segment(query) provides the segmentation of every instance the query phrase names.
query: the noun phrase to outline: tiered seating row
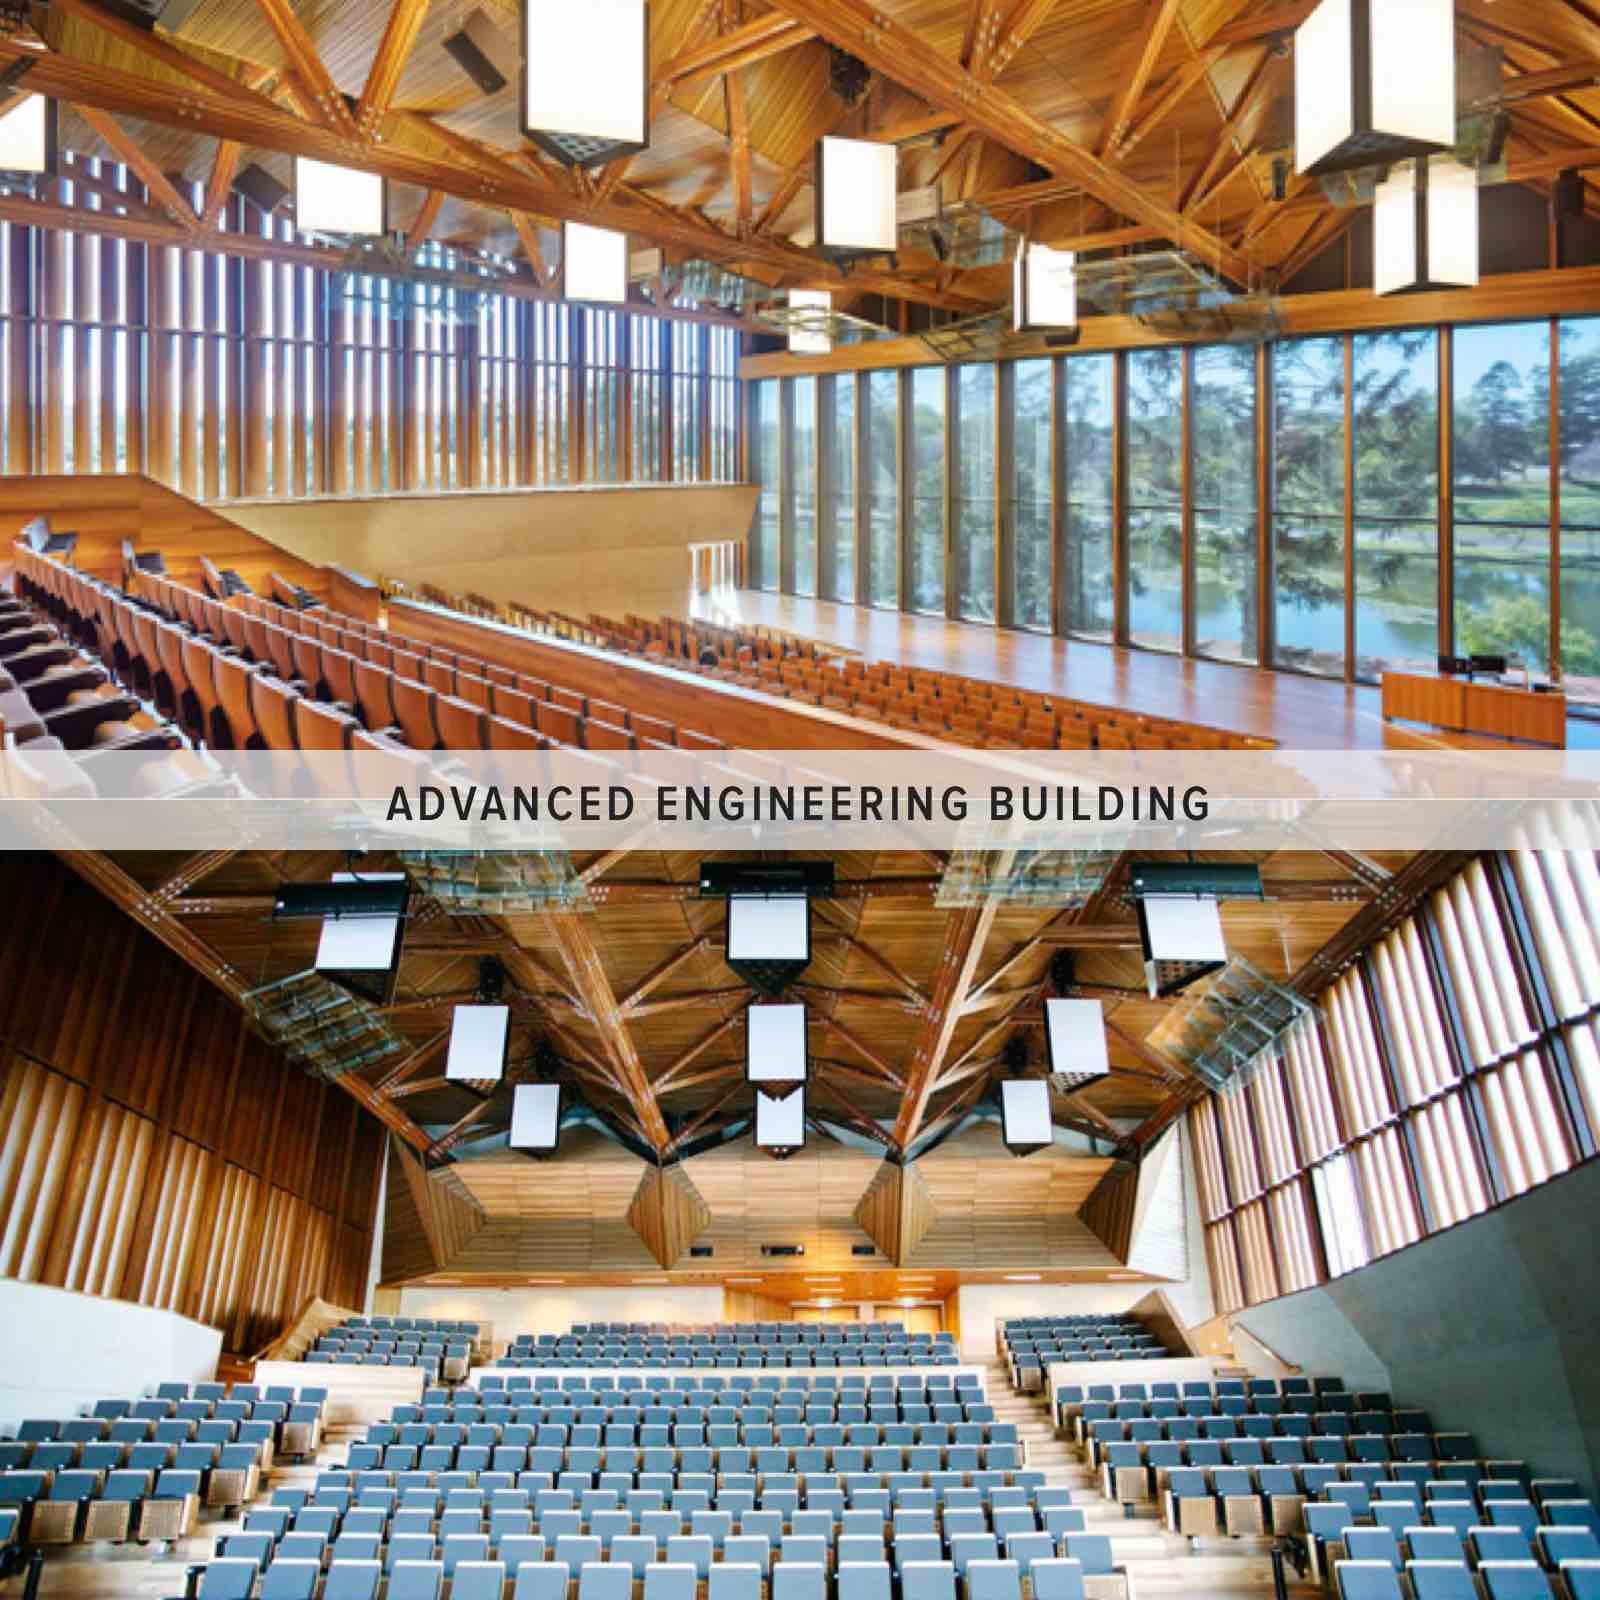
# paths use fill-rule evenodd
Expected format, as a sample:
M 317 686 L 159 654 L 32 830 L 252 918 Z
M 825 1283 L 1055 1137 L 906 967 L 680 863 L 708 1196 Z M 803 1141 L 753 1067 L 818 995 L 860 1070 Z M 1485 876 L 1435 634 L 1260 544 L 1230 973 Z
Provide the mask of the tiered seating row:
M 1011 1319 L 999 1325 L 1001 1343 L 1012 1370 L 1013 1388 L 1040 1387 L 1050 1364 L 1060 1361 L 1089 1361 L 1163 1358 L 1170 1354 L 1160 1340 L 1148 1331 L 1135 1315 L 1123 1313 L 1074 1315 L 1051 1318 Z
M 480 597 L 455 595 L 425 584 L 420 597 L 447 609 L 705 674 L 738 685 L 974 748 L 1215 750 L 1275 748 L 1275 741 L 1166 718 L 1143 715 L 945 672 L 825 653 L 814 643 L 763 628 L 737 629 L 628 615 L 620 620 L 593 613 L 587 620 L 516 604 L 502 608 Z M 380 578 L 386 593 L 410 593 L 405 585 Z
M 181 1539 L 193 1530 L 200 1506 L 232 1508 L 248 1504 L 258 1493 L 261 1476 L 279 1455 L 312 1455 L 321 1444 L 325 1390 L 236 1386 L 231 1393 L 222 1384 L 162 1385 L 154 1398 L 100 1400 L 89 1417 L 23 1420 L 16 1439 L 0 1441 L 0 1506 L 17 1514 L 17 1537 L 37 1546 L 111 1540 Z
M 790 1323 L 723 1325 L 694 1332 L 670 1333 L 583 1326 L 565 1334 L 517 1335 L 499 1366 L 585 1367 L 626 1365 L 691 1368 L 747 1368 L 959 1365 L 959 1358 L 953 1334 L 907 1334 L 900 1323 L 805 1325 Z
M 389 1597 L 436 1599 L 449 1581 L 452 1600 L 505 1600 L 570 1600 L 617 1600 L 630 1600 L 639 1591 L 660 1600 L 892 1600 L 956 1600 L 1018 1600 L 1080 1600 L 1127 1595 L 1107 1538 L 1090 1534 L 1069 1490 L 1047 1488 L 1041 1473 L 1012 1470 L 909 1472 L 615 1471 L 571 1441 L 555 1449 L 549 1471 L 461 1461 L 460 1450 L 490 1447 L 455 1444 L 457 1465 L 445 1470 L 360 1464 L 424 1419 L 436 1441 L 444 1428 L 499 1427 L 502 1442 L 515 1423 L 466 1420 L 495 1414 L 490 1393 L 431 1391 L 421 1407 L 401 1406 L 352 1450 L 345 1470 L 320 1472 L 313 1489 L 278 1489 L 270 1506 L 249 1511 L 243 1532 L 221 1540 L 199 1590 L 202 1600 L 250 1600 L 258 1580 L 263 1600 L 310 1600 L 320 1578 L 324 1593 L 370 1600 L 387 1580 Z M 613 1427 L 629 1401 L 669 1394 L 683 1403 L 655 1408 L 681 1417 L 713 1408 L 688 1405 L 686 1392 L 597 1389 L 588 1393 Z

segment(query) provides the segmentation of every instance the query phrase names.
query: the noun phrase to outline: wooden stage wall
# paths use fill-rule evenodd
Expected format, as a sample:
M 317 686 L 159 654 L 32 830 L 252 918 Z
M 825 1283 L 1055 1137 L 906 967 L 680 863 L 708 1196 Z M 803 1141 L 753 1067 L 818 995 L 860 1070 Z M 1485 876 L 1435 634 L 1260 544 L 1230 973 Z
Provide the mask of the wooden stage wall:
M 239 1008 L 50 855 L 12 854 L 0 862 L 0 1109 L 0 1275 L 168 1309 L 222 1330 L 225 1349 L 248 1354 L 260 1348 L 314 1295 L 354 1307 L 364 1303 L 382 1148 L 382 1128 L 350 1096 L 295 1069 L 246 1031 Z

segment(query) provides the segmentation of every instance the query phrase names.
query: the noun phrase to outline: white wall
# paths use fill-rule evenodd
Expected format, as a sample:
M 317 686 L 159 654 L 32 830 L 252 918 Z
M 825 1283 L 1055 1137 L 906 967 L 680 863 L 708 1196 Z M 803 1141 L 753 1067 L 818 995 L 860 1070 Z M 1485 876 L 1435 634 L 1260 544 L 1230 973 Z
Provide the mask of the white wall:
M 379 1177 L 379 1184 L 372 1231 L 372 1242 L 365 1296 L 360 1310 L 367 1315 L 372 1313 L 376 1288 L 381 1279 L 383 1247 L 386 1215 L 389 1168 L 392 1157 L 393 1136 L 385 1132 Z
M 484 1321 L 492 1325 L 497 1352 L 518 1333 L 564 1333 L 574 1322 L 615 1321 L 683 1323 L 711 1323 L 723 1320 L 723 1291 L 720 1285 L 707 1287 L 568 1287 L 501 1289 L 431 1286 L 407 1287 L 400 1292 L 400 1315 Z
M 213 1380 L 222 1341 L 222 1332 L 168 1311 L 7 1279 L 0 1279 L 0 1432 L 11 1433 L 23 1418 L 70 1417 L 103 1398 L 136 1398 L 166 1381 L 200 1382 Z

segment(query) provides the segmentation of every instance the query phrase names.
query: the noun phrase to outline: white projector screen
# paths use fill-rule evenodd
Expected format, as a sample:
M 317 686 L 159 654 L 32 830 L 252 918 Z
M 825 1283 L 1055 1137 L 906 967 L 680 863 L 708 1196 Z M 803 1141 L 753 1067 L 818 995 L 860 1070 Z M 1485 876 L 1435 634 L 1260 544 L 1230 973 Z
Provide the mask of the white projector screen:
M 343 235 L 378 236 L 386 231 L 384 179 L 381 175 L 326 163 L 308 157 L 296 156 L 294 170 L 295 227 L 302 232 L 325 232 Z
M 609 142 L 644 144 L 649 93 L 648 72 L 647 12 L 645 0 L 583 0 L 579 5 L 557 0 L 523 0 L 524 37 L 523 110 L 525 128 Z
M 819 246 L 825 250 L 862 253 L 893 253 L 897 246 L 897 148 L 894 144 L 825 137 L 817 142 Z
M 1076 252 L 1056 250 L 1039 243 L 1025 243 L 1020 247 L 1014 263 L 1014 326 L 1017 331 L 1044 328 L 1069 328 L 1077 326 Z
M 1104 1076 L 1110 1072 L 1102 1002 L 1094 999 L 1049 998 L 1044 1005 L 1050 1072 L 1080 1078 Z
M 517 1085 L 514 1089 L 509 1142 L 510 1148 L 554 1151 L 558 1142 L 561 1085 L 552 1083 Z
M 50 163 L 50 131 L 51 103 L 46 96 L 29 94 L 0 117 L 0 173 L 46 173 Z
M 621 304 L 626 302 L 628 286 L 628 240 L 626 234 L 569 221 L 564 224 L 563 241 L 564 298 L 574 301 Z
M 402 920 L 394 915 L 335 918 L 325 918 L 322 923 L 314 966 L 318 971 L 387 972 L 394 963 Z M 404 874 L 359 875 L 359 881 L 368 882 L 404 881 Z M 336 872 L 330 880 L 336 883 L 358 881 L 358 875 Z
M 779 1149 L 798 1149 L 805 1145 L 805 1089 L 801 1086 L 782 1098 L 776 1098 L 758 1090 L 756 1096 L 755 1119 L 755 1143 L 758 1148 Z
M 729 898 L 727 949 L 728 959 L 809 961 L 809 905 L 804 897 L 768 897 L 735 895 Z
M 1208 897 L 1154 895 L 1141 897 L 1140 904 L 1149 941 L 1148 959 L 1159 962 L 1224 963 L 1228 960 L 1218 901 Z
M 1039 1147 L 1052 1143 L 1049 1083 L 1042 1079 L 1002 1080 L 1001 1087 L 1004 1143 L 1009 1147 Z
M 755 1083 L 772 1082 L 803 1083 L 807 1074 L 806 1038 L 806 1007 L 802 1004 L 754 1005 L 747 1010 L 747 1081 Z
M 445 1078 L 455 1080 L 498 1080 L 503 1076 L 509 1031 L 510 1007 L 502 1005 L 459 1005 L 454 1009 Z

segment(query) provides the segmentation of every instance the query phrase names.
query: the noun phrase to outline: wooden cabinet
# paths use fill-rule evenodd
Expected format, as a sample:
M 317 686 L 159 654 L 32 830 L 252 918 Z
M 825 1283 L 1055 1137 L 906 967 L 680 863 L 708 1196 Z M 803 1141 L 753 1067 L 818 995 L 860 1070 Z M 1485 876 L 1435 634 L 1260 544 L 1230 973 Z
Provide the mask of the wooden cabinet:
M 1385 672 L 1381 678 L 1382 713 L 1385 720 L 1400 719 L 1427 723 L 1445 729 L 1561 748 L 1566 744 L 1566 696 L 1555 692 L 1541 693 L 1518 687 L 1437 674 Z

